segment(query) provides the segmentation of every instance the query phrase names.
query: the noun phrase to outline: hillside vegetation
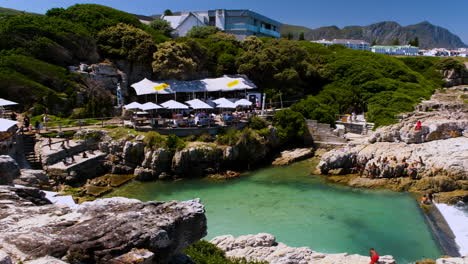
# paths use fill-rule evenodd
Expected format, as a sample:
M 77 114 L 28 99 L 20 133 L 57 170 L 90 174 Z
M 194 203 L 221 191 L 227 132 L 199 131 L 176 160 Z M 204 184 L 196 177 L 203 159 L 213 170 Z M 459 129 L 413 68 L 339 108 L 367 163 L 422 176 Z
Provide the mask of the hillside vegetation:
M 174 79 L 187 80 L 206 77 L 215 77 L 227 74 L 246 74 L 272 102 L 287 101 L 300 101 L 292 106 L 292 111 L 279 114 L 277 119 L 286 136 L 295 135 L 288 126 L 289 119 L 294 123 L 300 118 L 305 117 L 332 124 L 338 114 L 367 111 L 369 120 L 381 126 L 395 121 L 394 116 L 399 113 L 412 110 L 413 106 L 423 98 L 428 98 L 435 89 L 443 85 L 439 70 L 456 69 L 462 64 L 454 60 L 443 60 L 436 58 L 399 58 L 362 51 L 350 50 L 338 45 L 327 47 L 306 41 L 250 37 L 240 42 L 233 36 L 208 27 L 195 28 L 189 35 L 194 36 L 170 39 L 161 32 L 159 24 L 144 25 L 133 15 L 107 7 L 93 4 L 78 4 L 65 9 L 55 8 L 48 11 L 44 17 L 24 14 L 2 16 L 0 22 L 0 97 L 20 102 L 24 109 L 36 115 L 45 112 L 63 117 L 74 115 L 93 117 L 109 114 L 114 100 L 112 94 L 95 83 L 77 74 L 69 73 L 65 67 L 83 62 L 94 63 L 106 60 L 110 62 L 117 60 L 144 65 L 153 70 L 153 79 L 158 80 Z

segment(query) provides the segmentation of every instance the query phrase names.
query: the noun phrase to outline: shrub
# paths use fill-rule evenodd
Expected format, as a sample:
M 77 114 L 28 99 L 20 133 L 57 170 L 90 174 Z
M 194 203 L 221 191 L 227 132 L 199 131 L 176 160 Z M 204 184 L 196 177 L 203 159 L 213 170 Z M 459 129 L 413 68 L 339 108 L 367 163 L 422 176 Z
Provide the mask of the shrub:
M 292 142 L 297 140 L 302 137 L 306 129 L 305 119 L 301 113 L 294 111 L 290 109 L 286 109 L 275 112 L 273 124 L 276 128 L 278 132 L 278 135 L 282 143 Z
M 258 130 L 265 128 L 268 126 L 268 122 L 263 118 L 258 116 L 252 116 L 254 117 L 250 118 L 249 125 L 249 127 L 253 129 Z
M 184 253 L 191 257 L 193 261 L 197 264 L 268 264 L 264 262 L 260 262 L 248 261 L 244 259 L 231 259 L 226 257 L 225 253 L 221 249 L 210 243 L 204 240 L 202 240 L 195 243 L 186 249 Z
M 156 149 L 161 148 L 166 146 L 166 138 L 158 133 L 154 131 L 151 131 L 146 134 L 144 140 L 142 141 L 146 144 L 145 145 L 153 149 Z
M 184 148 L 185 146 L 186 145 L 184 140 L 173 134 L 169 135 L 168 136 L 166 142 L 166 147 L 173 152 L 178 151 Z
M 240 137 L 240 131 L 236 129 L 229 129 L 227 130 L 221 134 L 222 133 L 218 133 L 216 141 L 217 144 L 233 146 L 234 145 L 237 143 Z

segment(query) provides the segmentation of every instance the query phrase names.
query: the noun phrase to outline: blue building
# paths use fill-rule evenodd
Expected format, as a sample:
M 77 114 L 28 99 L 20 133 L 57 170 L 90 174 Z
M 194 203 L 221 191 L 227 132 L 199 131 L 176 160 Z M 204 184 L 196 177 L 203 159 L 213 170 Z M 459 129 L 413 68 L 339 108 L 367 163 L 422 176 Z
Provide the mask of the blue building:
M 240 40 L 242 40 L 249 36 L 268 37 L 280 38 L 280 33 L 281 23 L 252 11 L 250 10 L 236 10 L 216 9 L 218 10 L 198 11 L 187 11 L 175 13 L 170 16 L 161 16 L 161 18 L 169 22 L 174 30 L 175 36 L 185 36 L 190 29 L 195 26 L 216 26 L 226 33 L 233 34 Z

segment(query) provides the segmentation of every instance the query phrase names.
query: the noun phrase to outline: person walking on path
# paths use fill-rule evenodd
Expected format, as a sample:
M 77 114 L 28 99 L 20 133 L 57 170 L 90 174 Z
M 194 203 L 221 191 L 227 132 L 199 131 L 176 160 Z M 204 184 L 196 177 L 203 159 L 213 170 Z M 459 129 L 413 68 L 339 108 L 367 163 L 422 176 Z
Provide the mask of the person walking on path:
M 379 256 L 377 252 L 374 248 L 370 248 L 369 252 L 370 256 L 370 264 L 375 264 L 379 263 Z

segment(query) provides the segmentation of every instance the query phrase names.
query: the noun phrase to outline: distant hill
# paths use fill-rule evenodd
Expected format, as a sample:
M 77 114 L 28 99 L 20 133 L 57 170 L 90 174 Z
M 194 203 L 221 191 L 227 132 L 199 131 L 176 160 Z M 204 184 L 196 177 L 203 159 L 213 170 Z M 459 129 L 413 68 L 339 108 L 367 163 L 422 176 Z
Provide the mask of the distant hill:
M 10 14 L 14 15 L 27 14 L 39 15 L 40 14 L 33 13 L 22 11 L 17 10 L 13 9 L 0 7 L 0 14 Z
M 283 25 L 281 32 L 284 35 L 291 33 L 297 38 L 300 33 L 304 32 L 306 40 L 331 39 L 339 38 L 354 39 L 361 39 L 370 42 L 374 41 L 378 44 L 392 44 L 397 38 L 401 44 L 406 44 L 410 41 L 418 37 L 421 48 L 453 48 L 468 47 L 459 37 L 448 30 L 425 21 L 418 24 L 406 26 L 402 26 L 395 22 L 391 21 L 386 21 L 364 26 L 348 26 L 341 29 L 335 26 L 323 27 L 311 29 L 305 27 L 290 25 Z

